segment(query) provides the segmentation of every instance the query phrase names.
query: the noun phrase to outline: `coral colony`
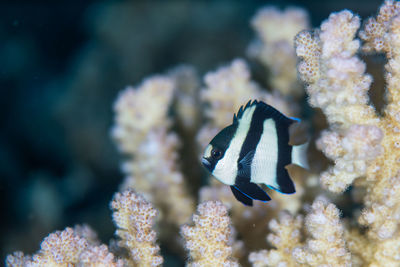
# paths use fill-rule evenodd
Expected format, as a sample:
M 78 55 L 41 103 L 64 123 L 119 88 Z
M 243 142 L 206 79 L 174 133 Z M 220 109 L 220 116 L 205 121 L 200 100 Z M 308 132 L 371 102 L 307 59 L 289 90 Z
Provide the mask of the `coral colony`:
M 112 136 L 125 158 L 121 168 L 126 177 L 111 203 L 117 239 L 108 246 L 100 243 L 89 226 L 77 226 L 53 233 L 44 239 L 39 250 L 32 256 L 17 251 L 6 258 L 6 265 L 12 266 L 159 266 L 164 262 L 158 243 L 168 241 L 176 252 L 188 261 L 188 266 L 335 266 L 400 266 L 400 89 L 400 3 L 386 0 L 375 18 L 368 19 L 362 28 L 360 17 L 348 11 L 331 14 L 319 29 L 308 31 L 308 18 L 305 10 L 293 8 L 282 11 L 269 7 L 260 10 L 251 22 L 259 38 L 249 46 L 249 55 L 269 69 L 271 90 L 267 92 L 251 79 L 249 67 L 243 59 L 236 59 L 229 64 L 206 74 L 202 88 L 193 69 L 189 67 L 180 67 L 164 75 L 149 77 L 135 88 L 129 87 L 120 93 L 115 104 L 115 124 L 112 130 Z M 281 195 L 269 190 L 272 200 L 267 203 L 256 202 L 253 207 L 245 207 L 233 197 L 229 187 L 213 179 L 196 194 L 190 187 L 193 181 L 182 173 L 180 164 L 185 156 L 180 153 L 184 136 L 198 146 L 190 152 L 199 156 L 213 136 L 231 122 L 233 114 L 250 99 L 264 101 L 289 116 L 297 116 L 300 110 L 299 99 L 304 94 L 303 82 L 310 106 L 323 110 L 329 126 L 322 131 L 315 144 L 333 163 L 324 172 L 312 171 L 294 179 L 297 194 Z M 387 57 L 385 71 L 387 104 L 382 115 L 378 116 L 367 95 L 372 79 L 358 53 L 381 52 Z M 341 218 L 341 212 L 335 204 L 341 197 L 327 192 L 342 194 L 352 184 L 348 206 L 354 207 L 347 218 Z M 311 170 L 318 170 L 318 162 L 310 162 Z M 179 132 L 173 131 L 180 122 Z

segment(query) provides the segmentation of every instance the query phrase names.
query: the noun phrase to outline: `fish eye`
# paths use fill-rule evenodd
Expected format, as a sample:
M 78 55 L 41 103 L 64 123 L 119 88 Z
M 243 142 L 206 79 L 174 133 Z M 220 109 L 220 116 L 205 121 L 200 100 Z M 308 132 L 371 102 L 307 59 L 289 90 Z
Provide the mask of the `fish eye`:
M 215 159 L 220 159 L 222 155 L 222 151 L 221 150 L 217 148 L 213 148 L 211 152 L 211 156 Z

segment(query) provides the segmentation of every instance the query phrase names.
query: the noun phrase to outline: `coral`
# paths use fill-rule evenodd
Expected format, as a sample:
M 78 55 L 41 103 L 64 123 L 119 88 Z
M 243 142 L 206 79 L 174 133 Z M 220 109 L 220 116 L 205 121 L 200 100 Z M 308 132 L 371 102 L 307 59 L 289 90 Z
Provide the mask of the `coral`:
M 387 266 L 392 267 L 399 266 L 400 254 L 399 256 L 400 246 L 400 238 L 398 237 L 378 242 L 371 242 L 365 234 L 361 234 L 358 229 L 352 229 L 347 231 L 345 235 L 349 249 L 352 255 L 352 260 L 353 266 L 365 266 L 365 263 L 368 263 L 368 266 L 374 266 L 372 267 L 383 266 Z
M 378 155 L 380 150 L 374 146 L 379 146 L 382 136 L 380 129 L 372 125 L 377 123 L 378 119 L 372 106 L 368 105 L 367 91 L 372 80 L 369 75 L 364 74 L 365 65 L 355 54 L 359 47 L 359 41 L 353 39 L 360 24 L 360 19 L 349 11 L 345 11 L 338 13 L 334 13 L 321 26 L 321 33 L 301 32 L 295 39 L 297 55 L 303 60 L 299 63 L 298 69 L 302 79 L 307 83 L 307 91 L 310 97 L 309 102 L 312 106 L 321 108 L 328 119 L 331 129 L 325 132 L 319 142 L 319 146 L 326 155 L 336 162 L 335 166 L 322 175 L 322 183 L 332 191 L 341 192 L 356 178 L 365 174 L 368 163 Z M 358 131 L 359 137 L 368 138 L 366 143 L 371 145 L 364 147 L 360 147 L 356 140 L 347 135 L 357 135 L 353 132 Z M 358 151 L 367 151 L 370 149 L 377 152 L 365 157 Z M 352 132 L 349 127 L 355 124 L 359 125 L 357 131 L 354 127 Z M 343 146 L 345 136 L 347 139 L 347 146 Z
M 130 257 L 137 266 L 158 266 L 163 263 L 163 259 L 159 254 L 159 247 L 156 243 L 156 234 L 152 229 L 157 212 L 142 196 L 136 194 L 131 190 L 127 190 L 121 193 L 116 193 L 110 207 L 114 210 L 113 217 L 114 222 L 118 228 L 116 234 L 120 239 L 118 245 L 127 249 L 129 252 Z
M 6 262 L 8 266 L 68 266 L 72 265 L 81 266 L 110 266 L 114 267 L 131 266 L 158 266 L 163 263 L 163 259 L 159 254 L 159 248 L 156 242 L 156 233 L 152 229 L 157 212 L 143 197 L 135 193 L 131 190 L 127 190 L 121 193 L 116 193 L 110 206 L 113 210 L 113 220 L 117 227 L 116 235 L 120 238 L 118 242 L 116 250 L 120 250 L 124 247 L 128 252 L 126 256 L 123 252 L 121 256 L 115 257 L 113 253 L 109 251 L 108 247 L 98 241 L 96 233 L 87 226 L 77 226 L 53 233 L 46 237 L 41 244 L 41 248 L 37 253 L 32 256 L 27 256 L 20 252 L 16 252 L 8 256 Z
M 209 121 L 200 130 L 197 138 L 199 142 L 201 151 L 203 151 L 205 147 L 218 131 L 232 123 L 232 115 L 237 112 L 241 105 L 245 104 L 250 99 L 256 99 L 265 101 L 288 115 L 293 115 L 292 105 L 278 93 L 270 93 L 262 89 L 258 84 L 251 80 L 250 70 L 246 62 L 241 59 L 236 59 L 230 65 L 221 67 L 216 71 L 207 73 L 204 79 L 206 87 L 201 90 L 200 95 L 203 102 L 207 104 L 205 111 L 205 116 Z M 200 201 L 213 200 L 221 200 L 229 208 L 232 218 L 233 223 L 243 241 L 247 251 L 251 251 L 265 245 L 265 241 L 261 238 L 267 234 L 266 226 L 270 219 L 277 215 L 280 208 L 290 208 L 292 212 L 296 212 L 301 208 L 300 201 L 303 191 L 301 181 L 295 186 L 299 194 L 281 196 L 275 192 L 270 193 L 273 200 L 266 205 L 259 203 L 254 203 L 253 209 L 248 209 L 235 199 L 229 187 L 217 181 L 210 175 L 211 182 L 209 186 L 202 187 L 200 191 Z M 253 226 L 252 230 L 248 231 L 249 224 Z
M 267 241 L 276 249 L 262 250 L 258 252 L 252 252 L 249 256 L 249 260 L 254 267 L 271 266 L 296 266 L 298 263 L 291 257 L 293 249 L 301 245 L 300 239 L 301 237 L 301 230 L 303 219 L 301 215 L 294 217 L 285 211 L 281 211 L 278 216 L 279 220 L 273 218 L 269 223 L 269 228 L 273 233 L 268 234 Z
M 293 249 L 293 256 L 298 263 L 305 264 L 308 266 L 351 266 L 350 255 L 346 247 L 344 236 L 344 228 L 340 221 L 339 211 L 334 204 L 325 203 L 320 200 L 316 200 L 311 207 L 311 210 L 305 219 L 305 226 L 310 237 L 307 241 L 306 239 L 305 246 Z
M 125 180 L 122 185 L 122 190 L 132 188 L 141 192 L 148 200 L 153 202 L 160 207 L 162 214 L 168 221 L 179 225 L 187 221 L 193 210 L 193 201 L 188 194 L 184 185 L 184 179 L 182 173 L 177 170 L 176 162 L 178 157 L 176 149 L 179 145 L 179 140 L 176 134 L 172 133 L 166 133 L 165 129 L 158 129 L 150 132 L 142 143 L 137 147 L 140 151 L 133 160 L 124 164 L 123 169 L 125 173 L 130 174 Z M 168 198 L 164 197 L 168 194 Z
M 174 91 L 174 84 L 173 80 L 167 77 L 159 76 L 154 76 L 145 80 L 138 88 L 128 87 L 120 93 L 114 107 L 115 115 L 115 125 L 112 130 L 112 136 L 116 141 L 121 151 L 128 154 L 135 154 L 138 152 L 137 148 L 150 131 L 155 128 L 164 128 L 169 126 L 170 122 L 166 116 Z
M 270 221 L 269 227 L 275 234 L 269 234 L 267 239 L 274 249 L 251 253 L 248 260 L 258 267 L 265 266 L 351 266 L 350 255 L 345 245 L 344 234 L 344 228 L 340 222 L 339 217 L 339 211 L 334 204 L 329 204 L 319 198 L 312 204 L 310 212 L 306 216 L 303 225 L 303 218 L 299 215 L 294 217 L 286 212 L 280 213 L 279 222 L 274 219 Z M 302 243 L 301 232 L 306 232 L 301 228 L 306 228 L 307 239 Z
M 185 225 L 181 227 L 181 233 L 185 240 L 185 247 L 190 253 L 191 260 L 188 266 L 238 266 L 238 263 L 232 257 L 232 247 L 228 244 L 230 236 L 230 220 L 228 216 L 226 207 L 220 202 L 209 201 L 200 204 L 197 210 L 198 214 L 193 215 L 194 226 Z
M 279 91 L 282 95 L 294 97 L 298 97 L 303 95 L 304 91 L 297 78 L 296 65 L 297 58 L 293 46 L 293 39 L 299 31 L 310 28 L 308 14 L 304 9 L 291 7 L 281 11 L 274 7 L 266 7 L 260 9 L 251 21 L 251 25 L 257 33 L 259 38 L 250 45 L 249 50 L 249 54 L 263 63 L 271 73 L 268 77 L 268 81 L 273 89 Z
M 376 18 L 371 17 L 367 21 L 364 26 L 363 30 L 359 34 L 360 38 L 364 41 L 362 49 L 367 52 L 383 52 L 388 53 L 388 57 L 391 58 L 393 55 L 390 53 L 395 52 L 395 46 L 392 46 L 393 36 L 388 32 L 395 30 L 396 28 L 395 24 L 393 24 L 392 19 L 396 17 L 399 13 L 400 7 L 400 3 L 396 1 L 388 0 L 390 1 L 385 1 L 384 5 L 382 5 Z
M 358 222 L 367 227 L 366 238 L 351 231 L 352 244 L 351 249 L 357 253 L 363 264 L 383 264 L 394 267 L 400 263 L 399 255 L 391 256 L 388 247 L 398 241 L 400 233 L 398 219 L 400 215 L 399 175 L 400 171 L 398 163 L 400 158 L 398 135 L 400 127 L 398 81 L 399 77 L 398 70 L 399 61 L 398 52 L 400 48 L 399 38 L 400 28 L 400 7 L 398 2 L 386 1 L 380 9 L 377 18 L 370 18 L 359 33 L 360 38 L 364 40 L 363 50 L 369 52 L 384 52 L 388 60 L 385 67 L 387 92 L 386 93 L 387 104 L 382 117 L 376 115 L 374 108 L 369 102 L 367 92 L 372 81 L 371 75 L 365 74 L 365 65 L 356 54 L 362 44 L 355 35 L 360 26 L 360 18 L 349 11 L 344 11 L 332 14 L 321 26 L 321 31 L 301 32 L 296 38 L 296 51 L 301 60 L 298 69 L 302 79 L 307 83 L 307 91 L 310 96 L 309 101 L 312 106 L 321 108 L 329 123 L 329 130 L 325 131 L 318 142 L 319 148 L 336 164 L 321 175 L 322 185 L 334 192 L 343 192 L 358 177 L 357 186 L 365 187 L 364 207 Z M 367 256 L 361 252 L 360 244 L 367 243 L 373 253 Z M 365 242 L 355 240 L 358 236 Z
M 222 128 L 231 123 L 233 114 L 237 112 L 240 107 L 251 99 L 258 99 L 266 102 L 280 110 L 287 115 L 291 115 L 291 108 L 285 101 L 275 94 L 271 94 L 261 89 L 261 87 L 251 80 L 249 67 L 245 61 L 241 59 L 236 59 L 228 66 L 220 67 L 216 72 L 210 72 L 205 75 L 204 80 L 206 87 L 202 89 L 200 94 L 202 101 L 209 104 L 209 108 L 205 109 L 205 117 L 209 119 L 214 127 Z
M 121 151 L 126 153 L 127 159 L 123 164 L 122 169 L 127 176 L 122 186 L 122 190 L 132 188 L 144 194 L 147 199 L 155 204 L 169 223 L 179 225 L 187 221 L 194 209 L 194 203 L 187 191 L 182 174 L 179 170 L 177 163 L 178 157 L 177 153 L 180 143 L 176 134 L 168 131 L 171 121 L 166 115 L 173 99 L 175 88 L 175 80 L 168 76 L 156 76 L 147 79 L 136 89 L 129 87 L 120 94 L 115 104 L 116 115 L 115 120 L 115 125 L 112 130 L 112 135 L 117 142 Z
M 251 22 L 258 35 L 258 40 L 249 48 L 249 53 L 264 64 L 270 73 L 268 81 L 272 91 L 265 90 L 252 79 L 250 68 L 244 59 L 239 59 L 206 74 L 201 85 L 194 67 L 182 66 L 161 75 L 149 77 L 135 88 L 129 87 L 122 92 L 115 103 L 115 124 L 112 130 L 113 137 L 124 156 L 122 170 L 126 177 L 111 203 L 117 239 L 109 248 L 98 241 L 95 233 L 86 226 L 70 228 L 50 234 L 41 244 L 41 249 L 32 256 L 17 252 L 8 256 L 6 262 L 8 266 L 68 265 L 125 266 L 160 266 L 164 261 L 156 240 L 175 253 L 183 256 L 182 246 L 187 249 L 189 266 L 236 266 L 241 265 L 267 266 L 399 266 L 400 262 L 400 140 L 400 101 L 400 6 L 399 2 L 385 1 L 376 18 L 369 18 L 360 31 L 361 19 L 348 10 L 331 14 L 319 29 L 302 31 L 295 37 L 295 51 L 290 43 L 296 32 L 309 26 L 307 14 L 302 9 L 292 8 L 281 11 L 271 7 L 261 9 Z M 324 112 L 328 126 L 321 133 L 315 144 L 332 163 L 325 172 L 309 174 L 290 165 L 288 169 L 296 185 L 296 194 L 288 195 L 280 194 L 267 189 L 272 199 L 268 204 L 256 201 L 250 209 L 235 199 L 229 187 L 212 178 L 208 184 L 200 187 L 200 179 L 208 178 L 199 169 L 198 155 L 216 133 L 231 123 L 233 114 L 250 99 L 263 100 L 291 117 L 298 114 L 302 86 L 301 82 L 305 82 L 309 105 Z M 385 66 L 387 91 L 385 95 L 387 102 L 382 115 L 378 115 L 368 96 L 372 80 L 359 53 L 383 53 L 388 60 Z M 197 192 L 200 204 L 190 224 L 189 219 L 194 210 Z M 297 67 L 300 80 L 296 80 L 295 52 L 300 60 Z M 319 198 L 322 188 L 338 195 L 332 195 L 326 192 Z M 345 218 L 341 220 L 339 206 L 342 210 Z M 351 185 L 351 192 L 342 195 Z M 179 227 L 182 239 L 176 236 Z
M 123 267 L 123 261 L 115 258 L 106 245 L 99 245 L 97 240 L 94 240 L 96 234 L 86 226 L 82 227 L 76 225 L 75 229 L 67 228 L 63 231 L 57 231 L 45 238 L 41 244 L 41 248 L 37 253 L 32 256 L 26 256 L 21 252 L 16 252 L 12 255 L 8 255 L 6 262 L 8 266 L 61 266 L 80 265 L 84 266 L 90 264 L 96 266 L 104 266 Z

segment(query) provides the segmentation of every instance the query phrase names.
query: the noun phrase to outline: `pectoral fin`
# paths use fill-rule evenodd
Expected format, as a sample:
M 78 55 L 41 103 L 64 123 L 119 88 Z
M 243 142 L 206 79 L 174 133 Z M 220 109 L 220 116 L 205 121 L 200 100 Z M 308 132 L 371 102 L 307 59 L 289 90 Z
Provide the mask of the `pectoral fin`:
M 251 206 L 253 205 L 253 203 L 252 199 L 248 197 L 242 193 L 237 189 L 233 186 L 230 186 L 231 189 L 233 194 L 237 200 L 243 203 L 244 205 Z
M 244 179 L 240 177 L 239 176 L 236 180 L 234 187 L 247 197 L 255 200 L 259 200 L 265 202 L 269 201 L 271 199 L 264 190 L 260 188 L 257 184 L 249 182 L 250 181 Z
M 243 177 L 250 177 L 251 175 L 251 165 L 255 152 L 255 150 L 251 150 L 241 159 L 238 165 L 238 176 Z

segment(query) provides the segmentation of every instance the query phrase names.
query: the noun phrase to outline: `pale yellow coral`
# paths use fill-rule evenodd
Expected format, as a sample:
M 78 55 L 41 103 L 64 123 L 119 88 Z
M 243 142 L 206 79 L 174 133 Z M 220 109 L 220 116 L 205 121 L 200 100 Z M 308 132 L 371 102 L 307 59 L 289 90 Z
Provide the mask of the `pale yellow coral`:
M 342 129 L 346 129 L 353 124 L 369 124 L 376 123 L 378 120 L 372 107 L 368 105 L 368 98 L 367 91 L 372 80 L 371 76 L 364 73 L 365 69 L 365 65 L 355 54 L 359 47 L 359 41 L 353 39 L 360 24 L 359 18 L 348 11 L 341 11 L 343 12 L 331 14 L 328 20 L 321 25 L 321 32 L 312 33 L 305 31 L 301 32 L 295 39 L 297 55 L 302 58 L 298 68 L 300 74 L 304 81 L 308 83 L 306 88 L 310 97 L 309 101 L 312 106 L 319 107 L 324 111 L 330 124 L 334 127 Z
M 299 31 L 309 28 L 309 21 L 307 12 L 300 8 L 287 8 L 283 12 L 274 7 L 266 7 L 259 10 L 252 20 L 251 24 L 258 34 L 259 39 L 252 44 L 249 49 L 249 54 L 254 57 L 258 58 L 268 69 L 272 73 L 268 77 L 268 81 L 271 85 L 273 89 L 278 91 L 284 95 L 289 95 L 293 97 L 301 96 L 304 92 L 303 88 L 297 79 L 296 66 L 296 56 L 293 47 L 293 38 Z
M 293 256 L 300 264 L 304 264 L 308 266 L 351 266 L 350 255 L 346 247 L 344 236 L 344 228 L 340 221 L 340 213 L 334 204 L 325 203 L 321 200 L 316 200 L 311 207 L 311 212 L 305 217 L 305 224 L 307 231 L 311 238 L 306 241 L 305 246 L 296 248 L 293 251 Z
M 201 90 L 201 100 L 205 102 L 210 106 L 205 111 L 205 116 L 210 119 L 214 127 L 223 128 L 232 123 L 233 114 L 239 110 L 240 106 L 244 105 L 250 100 L 255 99 L 265 101 L 269 104 L 275 107 L 287 115 L 291 115 L 290 109 L 291 111 L 290 105 L 277 96 L 273 95 L 261 90 L 261 88 L 254 82 L 250 79 L 251 77 L 249 68 L 244 60 L 240 59 L 235 59 L 229 66 L 223 67 L 214 72 L 210 72 L 206 74 L 204 79 L 206 87 Z
M 137 147 L 146 136 L 149 131 L 155 127 L 167 127 L 170 122 L 166 115 L 173 96 L 174 88 L 174 83 L 171 78 L 162 76 L 156 76 L 148 78 L 137 88 L 129 87 L 120 93 L 115 103 L 114 108 L 116 114 L 115 119 L 115 125 L 112 129 L 112 137 L 116 140 L 120 150 L 126 153 L 131 154 L 138 152 Z
M 22 267 L 26 266 L 30 259 L 30 257 L 25 255 L 24 254 L 23 252 L 19 251 L 18 251 L 11 254 L 6 257 L 6 266 L 18 267 Z
M 368 169 L 367 182 L 367 194 L 364 200 L 366 207 L 359 221 L 363 224 L 371 227 L 370 236 L 375 238 L 384 239 L 397 237 L 400 235 L 398 219 L 400 215 L 400 196 L 397 190 L 393 188 L 399 188 L 399 178 L 400 168 L 399 164 L 400 154 L 400 144 L 398 139 L 400 126 L 399 84 L 400 74 L 397 67 L 400 63 L 399 48 L 400 50 L 400 26 L 399 7 L 398 2 L 386 1 L 380 10 L 377 20 L 384 22 L 386 26 L 385 39 L 387 46 L 384 50 L 389 61 L 385 67 L 387 73 L 386 77 L 388 105 L 384 111 L 385 116 L 380 120 L 379 127 L 383 130 L 384 136 L 382 143 L 384 153 L 373 162 Z
M 47 236 L 41 244 L 41 249 L 38 254 L 33 256 L 33 265 L 50 264 L 61 266 L 67 263 L 74 263 L 78 262 L 79 257 L 83 251 L 87 249 L 88 245 L 87 240 L 75 234 L 72 228 L 66 228 L 63 232 L 58 231 Z
M 352 260 L 353 266 L 366 266 L 366 262 L 371 267 L 385 266 L 392 267 L 399 266 L 400 256 L 400 239 L 399 237 L 386 240 L 378 242 L 370 242 L 365 234 L 361 234 L 358 230 L 354 229 L 349 230 L 351 231 L 347 231 L 345 235 L 349 249 L 352 254 Z
M 383 152 L 383 149 L 380 143 L 383 137 L 382 131 L 377 126 L 358 125 L 354 125 L 348 128 L 341 137 L 337 132 L 329 131 L 323 131 L 321 137 L 317 142 L 317 147 L 324 152 L 327 156 L 335 161 L 335 166 L 330 168 L 321 174 L 321 183 L 330 190 L 336 192 L 344 191 L 353 180 L 366 174 L 368 165 L 367 164 L 373 160 Z
M 296 39 L 297 51 L 302 60 L 299 66 L 301 76 L 308 84 L 307 88 L 311 105 L 321 108 L 327 117 L 331 129 L 324 133 L 318 143 L 319 147 L 327 156 L 335 161 L 335 165 L 321 176 L 322 183 L 329 189 L 336 192 L 341 192 L 356 178 L 360 178 L 356 186 L 365 186 L 364 207 L 358 222 L 367 227 L 366 238 L 356 242 L 353 233 L 352 244 L 367 243 L 373 247 L 373 255 L 358 257 L 362 264 L 393 266 L 400 264 L 400 257 L 388 254 L 388 246 L 395 244 L 399 240 L 400 196 L 399 192 L 400 154 L 400 143 L 398 139 L 400 128 L 399 81 L 400 59 L 399 55 L 400 43 L 400 4 L 394 1 L 386 1 L 382 6 L 377 17 L 369 19 L 359 36 L 365 41 L 363 47 L 365 51 L 384 52 L 389 61 L 386 65 L 387 105 L 381 118 L 376 115 L 367 95 L 371 80 L 369 75 L 364 74 L 365 65 L 355 54 L 359 49 L 360 41 L 354 37 L 360 25 L 359 18 L 348 11 L 333 14 L 321 27 L 321 32 L 301 32 Z M 305 71 L 305 65 L 313 65 L 313 71 Z M 358 255 L 362 254 L 358 248 Z
M 265 226 L 269 221 L 272 218 L 278 213 L 280 207 L 278 202 L 274 200 L 267 203 L 268 204 L 254 200 L 253 207 L 250 208 L 245 206 L 235 198 L 229 186 L 222 184 L 215 179 L 212 179 L 209 186 L 202 187 L 199 193 L 199 201 L 207 201 L 211 200 L 216 201 L 222 201 L 228 209 L 234 226 L 244 243 L 245 249 L 244 254 L 247 255 L 247 251 L 252 251 L 266 244 L 263 237 L 267 234 L 268 230 Z M 249 225 L 251 225 L 251 231 L 249 231 Z
M 204 80 L 207 87 L 201 90 L 201 99 L 209 104 L 210 107 L 205 110 L 205 116 L 210 119 L 215 127 L 222 128 L 231 123 L 234 113 L 238 110 L 240 106 L 246 104 L 251 99 L 257 98 L 259 89 L 257 85 L 250 80 L 250 72 L 245 62 L 240 59 L 236 59 L 228 67 L 222 67 L 215 72 L 210 72 L 205 75 Z
M 80 257 L 80 261 L 79 266 L 85 266 L 108 267 L 120 267 L 124 266 L 122 260 L 117 260 L 119 261 L 115 262 L 114 255 L 110 252 L 109 251 L 107 246 L 103 244 L 104 245 L 96 246 L 92 246 L 81 253 Z
M 26 256 L 21 252 L 17 252 L 12 255 L 9 255 L 6 260 L 7 266 L 14 266 L 12 267 L 23 266 L 39 267 L 46 266 L 99 266 L 122 267 L 124 262 L 120 259 L 117 260 L 114 256 L 108 249 L 107 245 L 98 245 L 98 241 L 93 231 L 87 226 L 76 226 L 75 229 L 69 227 L 62 231 L 57 231 L 45 238 L 41 244 L 41 248 L 37 253 L 32 256 Z
M 232 256 L 232 251 L 231 244 L 229 244 L 230 234 L 230 220 L 228 216 L 226 207 L 219 201 L 209 201 L 200 204 L 197 210 L 198 214 L 193 215 L 194 226 L 185 225 L 181 227 L 181 233 L 185 239 L 185 246 L 189 251 L 191 260 L 188 266 L 238 266 L 237 261 Z
M 183 174 L 179 171 L 176 163 L 178 159 L 177 150 L 180 144 L 177 135 L 173 133 L 167 133 L 165 129 L 151 130 L 146 137 L 137 148 L 142 152 L 136 155 L 133 161 L 125 162 L 123 169 L 128 176 L 125 180 L 122 186 L 122 190 L 133 188 L 143 194 L 148 200 L 153 202 L 160 210 L 161 214 L 168 222 L 175 223 L 179 225 L 187 221 L 194 210 L 194 203 L 192 198 L 188 193 L 186 189 Z
M 206 74 L 205 81 L 207 87 L 202 89 L 201 93 L 202 99 L 208 106 L 206 109 L 206 117 L 210 120 L 200 130 L 197 136 L 202 150 L 220 130 L 232 123 L 232 117 L 238 110 L 240 106 L 245 104 L 252 99 L 262 100 L 278 109 L 287 115 L 294 115 L 293 105 L 276 92 L 272 93 L 268 93 L 262 90 L 256 83 L 251 80 L 249 68 L 244 60 L 236 59 L 228 66 L 219 68 L 217 71 Z M 280 208 L 286 208 L 295 213 L 300 207 L 300 199 L 302 195 L 302 182 L 296 185 L 297 194 L 290 196 L 285 195 L 279 196 L 279 193 L 274 192 L 270 193 L 273 200 L 267 204 L 255 201 L 252 209 L 246 208 L 243 204 L 236 200 L 228 186 L 217 181 L 211 177 L 211 186 L 203 187 L 200 192 L 200 201 L 211 200 L 222 200 L 228 207 L 235 227 L 242 238 L 248 251 L 253 250 L 261 245 L 265 245 L 265 240 L 261 237 L 266 235 L 267 231 L 265 227 L 269 220 L 275 216 Z M 248 232 L 248 225 L 253 225 L 252 231 Z
M 268 250 L 262 250 L 258 252 L 252 252 L 249 257 L 249 261 L 256 267 L 268 266 L 351 266 L 350 254 L 347 250 L 344 237 L 344 228 L 340 222 L 339 211 L 334 204 L 330 204 L 321 199 L 316 199 L 313 204 L 303 223 L 303 218 L 299 215 L 295 217 L 287 212 L 281 212 L 279 215 L 279 220 L 273 219 L 270 221 L 269 226 L 273 233 L 269 234 L 267 240 L 275 248 Z M 307 234 L 307 238 L 303 241 L 302 233 Z
M 380 144 L 382 137 L 382 131 L 376 126 L 379 121 L 372 106 L 368 105 L 368 98 L 367 91 L 372 80 L 370 75 L 365 74 L 365 65 L 355 54 L 359 46 L 359 41 L 354 38 L 360 24 L 359 18 L 348 11 L 331 14 L 328 20 L 321 25 L 321 32 L 314 33 L 303 31 L 296 38 L 296 52 L 302 59 L 298 69 L 301 76 L 307 84 L 307 90 L 310 104 L 323 110 L 330 124 L 330 130 L 324 132 L 318 143 L 319 148 L 329 157 L 337 163 L 321 176 L 323 185 L 335 192 L 342 192 L 357 178 L 366 174 L 368 164 L 378 156 L 382 151 Z M 363 142 L 357 140 L 362 137 Z
M 176 83 L 183 84 L 186 76 L 195 75 L 192 73 L 180 74 L 177 70 L 173 76 L 156 76 L 146 79 L 137 89 L 129 88 L 122 92 L 118 98 L 115 105 L 116 116 L 113 131 L 113 136 L 122 150 L 126 153 L 127 158 L 121 167 L 127 176 L 121 189 L 133 188 L 144 195 L 148 200 L 153 202 L 160 210 L 163 216 L 170 223 L 179 225 L 187 221 L 194 209 L 193 199 L 188 193 L 185 185 L 184 178 L 177 165 L 178 159 L 177 153 L 180 143 L 176 134 L 167 131 L 171 123 L 167 113 L 172 103 Z M 165 195 L 170 196 L 166 200 Z
M 279 213 L 279 221 L 276 219 L 272 219 L 269 223 L 269 227 L 272 232 L 268 235 L 267 240 L 275 249 L 265 250 L 250 253 L 249 260 L 254 267 L 273 266 L 285 266 L 289 267 L 299 265 L 292 257 L 292 252 L 294 248 L 301 245 L 301 231 L 303 219 L 300 215 L 296 216 L 295 218 L 287 212 L 284 211 Z
M 141 196 L 135 193 L 131 190 L 127 190 L 121 193 L 116 193 L 110 207 L 114 210 L 113 217 L 114 222 L 118 228 L 116 232 L 120 239 L 119 246 L 126 248 L 129 252 L 130 257 L 137 266 L 158 266 L 163 263 L 163 259 L 159 254 L 159 247 L 156 243 L 156 233 L 152 228 L 158 212 Z
M 393 48 L 390 43 L 390 36 L 388 36 L 389 29 L 392 25 L 391 20 L 399 14 L 400 14 L 400 2 L 391 0 L 386 0 L 383 6 L 382 5 L 376 18 L 371 17 L 367 21 L 362 31 L 360 31 L 360 38 L 365 41 L 363 45 L 363 49 L 369 52 L 373 51 L 389 53 L 393 50 Z

